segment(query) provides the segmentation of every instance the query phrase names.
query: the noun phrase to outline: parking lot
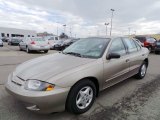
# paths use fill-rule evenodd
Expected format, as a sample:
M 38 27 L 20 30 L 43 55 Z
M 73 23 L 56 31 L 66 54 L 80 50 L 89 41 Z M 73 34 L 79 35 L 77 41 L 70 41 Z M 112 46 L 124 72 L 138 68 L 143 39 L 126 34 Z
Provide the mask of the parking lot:
M 95 119 L 104 120 L 102 119 L 113 120 L 117 119 L 126 120 L 159 120 L 160 118 L 160 73 L 160 67 L 159 63 L 160 59 L 160 55 L 156 55 L 153 53 L 150 54 L 149 59 L 150 62 L 148 71 L 146 76 L 143 80 L 138 80 L 133 77 L 126 80 L 114 86 L 109 88 L 102 92 L 100 94 L 93 106 L 87 113 L 80 115 L 74 115 L 65 111 L 61 113 L 54 113 L 47 115 L 42 115 L 31 112 L 25 109 L 22 103 L 18 101 L 8 94 L 5 90 L 4 86 L 7 80 L 9 73 L 14 70 L 15 67 L 23 62 L 28 60 L 34 58 L 45 55 L 47 55 L 43 53 L 34 53 L 28 54 L 24 51 L 19 51 L 19 48 L 16 46 L 8 46 L 6 43 L 3 48 L 0 48 L 0 120 L 71 120 L 77 119 L 80 120 L 91 119 Z M 50 50 L 47 54 L 53 54 L 57 51 Z

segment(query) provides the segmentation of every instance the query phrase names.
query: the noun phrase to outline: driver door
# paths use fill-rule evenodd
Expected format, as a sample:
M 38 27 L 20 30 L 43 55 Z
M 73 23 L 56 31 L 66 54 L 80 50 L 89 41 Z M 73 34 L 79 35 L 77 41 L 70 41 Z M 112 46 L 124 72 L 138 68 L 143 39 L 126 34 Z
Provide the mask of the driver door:
M 129 57 L 126 50 L 125 46 L 121 38 L 117 38 L 113 40 L 110 46 L 109 50 L 107 54 L 108 56 L 111 53 L 116 53 L 120 55 L 121 57 L 119 58 L 107 60 L 107 58 L 104 62 L 104 80 L 105 80 L 104 84 L 104 88 L 110 87 L 111 86 L 127 78 L 129 76 L 127 75 L 129 72 Z

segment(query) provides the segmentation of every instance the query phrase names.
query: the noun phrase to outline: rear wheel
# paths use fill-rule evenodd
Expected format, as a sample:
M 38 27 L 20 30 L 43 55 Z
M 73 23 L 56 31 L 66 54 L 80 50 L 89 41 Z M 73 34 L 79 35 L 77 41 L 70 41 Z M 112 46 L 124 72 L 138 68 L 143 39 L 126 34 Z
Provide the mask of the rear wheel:
M 48 53 L 48 50 L 45 50 L 44 53 Z
M 19 50 L 22 51 L 21 47 L 20 46 L 19 44 Z
M 31 53 L 31 51 L 27 46 L 26 51 L 27 53 Z
M 138 74 L 136 74 L 136 78 L 141 79 L 143 79 L 145 77 L 147 70 L 147 63 L 144 61 L 142 65 L 140 67 Z
M 69 94 L 67 99 L 66 106 L 67 110 L 73 113 L 77 114 L 81 114 L 89 110 L 93 104 L 96 96 L 96 88 L 95 84 L 91 81 L 87 79 L 83 80 L 74 85 L 71 90 Z
M 159 54 L 159 51 L 155 51 L 155 54 Z

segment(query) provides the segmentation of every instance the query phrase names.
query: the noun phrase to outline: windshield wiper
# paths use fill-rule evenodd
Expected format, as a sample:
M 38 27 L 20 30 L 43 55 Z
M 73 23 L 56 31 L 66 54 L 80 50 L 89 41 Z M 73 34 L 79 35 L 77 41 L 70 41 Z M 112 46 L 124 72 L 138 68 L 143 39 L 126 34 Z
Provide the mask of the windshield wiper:
M 61 52 L 64 54 L 75 55 L 73 56 L 83 57 L 80 53 L 70 52 Z

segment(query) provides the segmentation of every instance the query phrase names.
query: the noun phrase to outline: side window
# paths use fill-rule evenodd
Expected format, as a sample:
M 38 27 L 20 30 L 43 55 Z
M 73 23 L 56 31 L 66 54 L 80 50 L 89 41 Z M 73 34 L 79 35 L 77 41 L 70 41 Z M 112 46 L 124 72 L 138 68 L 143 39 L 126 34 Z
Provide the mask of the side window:
M 112 53 L 117 53 L 121 55 L 122 56 L 126 54 L 126 50 L 124 45 L 121 39 L 122 38 L 118 38 L 114 39 L 110 47 L 110 48 L 109 52 Z
M 127 38 L 123 38 L 125 42 L 126 46 L 127 44 L 128 50 L 130 53 L 135 52 L 137 51 L 137 47 L 135 43 L 132 39 Z
M 137 47 L 138 51 L 141 50 L 141 46 L 140 45 L 137 41 L 133 40 L 135 43 Z

